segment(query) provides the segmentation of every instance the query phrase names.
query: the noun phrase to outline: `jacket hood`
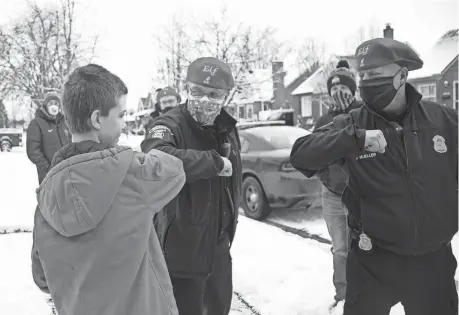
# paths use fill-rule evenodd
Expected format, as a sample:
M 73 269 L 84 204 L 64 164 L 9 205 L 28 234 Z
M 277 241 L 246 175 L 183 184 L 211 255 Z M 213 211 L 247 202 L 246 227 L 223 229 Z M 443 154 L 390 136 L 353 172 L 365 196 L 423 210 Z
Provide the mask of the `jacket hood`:
M 88 232 L 98 225 L 110 208 L 115 197 L 128 171 L 134 152 L 128 148 L 117 147 L 104 150 L 76 155 L 64 160 L 51 169 L 37 191 L 37 195 L 40 211 L 48 224 L 60 234 L 67 237 L 75 236 Z

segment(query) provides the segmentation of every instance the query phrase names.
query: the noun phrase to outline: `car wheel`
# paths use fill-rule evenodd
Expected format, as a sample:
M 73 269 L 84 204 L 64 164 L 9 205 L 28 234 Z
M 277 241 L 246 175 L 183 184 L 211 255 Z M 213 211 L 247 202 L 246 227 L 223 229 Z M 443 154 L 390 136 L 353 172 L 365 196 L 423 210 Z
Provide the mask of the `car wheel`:
M 242 189 L 242 207 L 244 210 L 246 216 L 256 220 L 263 221 L 271 212 L 271 210 L 268 203 L 263 189 L 257 179 L 253 177 L 249 176 L 243 180 Z

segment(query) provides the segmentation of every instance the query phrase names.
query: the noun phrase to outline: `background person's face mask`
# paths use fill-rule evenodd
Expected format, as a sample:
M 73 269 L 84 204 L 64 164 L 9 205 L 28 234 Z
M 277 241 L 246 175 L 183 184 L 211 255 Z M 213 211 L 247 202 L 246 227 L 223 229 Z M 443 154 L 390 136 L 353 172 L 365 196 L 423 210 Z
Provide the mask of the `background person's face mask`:
M 58 101 L 51 100 L 47 105 L 47 109 L 48 113 L 52 116 L 56 116 L 59 112 L 59 106 L 57 102 Z
M 337 89 L 333 91 L 332 91 L 331 95 L 334 101 L 333 108 L 333 110 L 339 112 L 343 112 L 353 103 L 354 99 L 354 97 L 349 89 Z
M 177 106 L 178 104 L 177 98 L 174 96 L 166 96 L 160 99 L 160 103 L 161 111 L 165 113 L 166 112 L 171 109 Z
M 387 76 L 370 79 L 366 80 L 362 80 L 359 87 L 362 100 L 366 103 L 368 107 L 376 112 L 380 112 L 390 104 L 395 97 L 398 91 L 403 84 L 401 82 L 398 88 L 394 88 L 394 80 L 396 76 L 400 73 L 401 69 L 393 76 Z

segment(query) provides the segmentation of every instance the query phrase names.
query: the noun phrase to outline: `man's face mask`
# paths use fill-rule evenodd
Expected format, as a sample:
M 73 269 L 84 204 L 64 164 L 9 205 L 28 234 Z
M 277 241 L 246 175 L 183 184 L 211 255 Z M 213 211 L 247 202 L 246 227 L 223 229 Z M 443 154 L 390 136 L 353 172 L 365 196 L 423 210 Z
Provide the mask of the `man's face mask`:
M 374 78 L 365 80 L 361 80 L 359 88 L 361 97 L 363 101 L 367 104 L 367 106 L 376 112 L 380 112 L 390 104 L 396 95 L 398 91 L 404 82 L 400 81 L 400 85 L 396 88 L 394 85 L 394 78 L 401 72 L 401 68 L 394 76 L 387 76 Z
M 170 95 L 169 96 L 165 96 L 161 98 L 160 99 L 160 107 L 162 112 L 164 113 L 178 105 L 178 101 L 176 96 Z
M 59 112 L 59 103 L 55 100 L 50 100 L 47 105 L 47 109 L 48 113 L 52 116 L 56 116 Z
M 332 87 L 331 91 L 331 95 L 334 101 L 334 105 L 333 110 L 337 112 L 343 112 L 353 103 L 354 99 L 354 97 L 351 91 L 347 86 L 341 85 L 337 85 Z
M 188 110 L 193 118 L 201 125 L 210 125 L 214 124 L 215 118 L 219 115 L 224 103 L 227 92 L 226 90 L 203 87 L 189 83 L 188 90 Z

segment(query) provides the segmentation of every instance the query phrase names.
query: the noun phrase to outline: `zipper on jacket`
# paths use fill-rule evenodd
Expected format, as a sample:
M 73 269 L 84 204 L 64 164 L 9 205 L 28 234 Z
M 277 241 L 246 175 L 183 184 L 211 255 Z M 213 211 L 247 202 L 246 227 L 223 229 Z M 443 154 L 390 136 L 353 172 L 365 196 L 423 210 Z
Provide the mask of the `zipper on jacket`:
M 408 112 L 403 121 L 402 130 L 403 144 L 405 152 L 406 162 L 406 166 L 405 173 L 411 194 L 411 209 L 412 219 L 414 230 L 412 249 L 415 250 L 417 245 L 418 233 L 418 226 L 417 221 L 415 217 L 414 200 L 414 194 L 410 172 L 408 153 L 406 142 L 405 131 L 405 123 L 411 112 Z M 386 119 L 380 115 L 373 111 L 367 108 L 367 110 L 387 122 L 390 126 L 396 130 L 392 124 Z
M 409 187 L 411 194 L 411 199 L 413 219 L 414 229 L 413 249 L 415 250 L 417 245 L 418 231 L 417 221 L 415 216 L 414 205 L 414 194 L 412 186 L 412 182 L 410 174 L 410 167 L 409 163 L 408 152 L 406 142 L 405 132 L 404 130 L 402 131 L 403 137 L 403 141 L 405 152 L 407 168 L 406 169 L 406 175 Z M 406 119 L 407 118 L 405 118 L 404 123 Z
M 59 124 L 56 119 L 55 121 L 56 127 L 56 131 L 58 135 L 61 146 L 62 147 L 64 145 L 62 141 L 61 134 L 60 136 Z

